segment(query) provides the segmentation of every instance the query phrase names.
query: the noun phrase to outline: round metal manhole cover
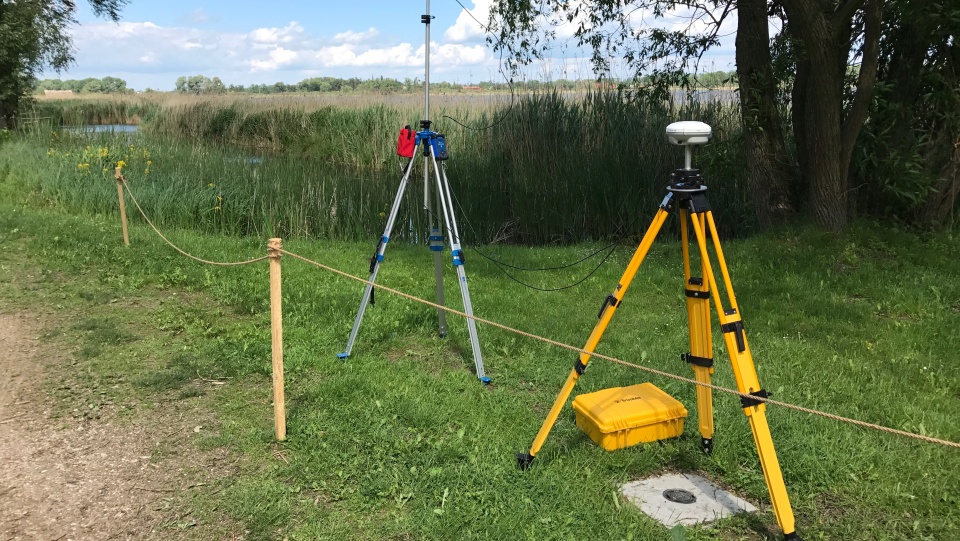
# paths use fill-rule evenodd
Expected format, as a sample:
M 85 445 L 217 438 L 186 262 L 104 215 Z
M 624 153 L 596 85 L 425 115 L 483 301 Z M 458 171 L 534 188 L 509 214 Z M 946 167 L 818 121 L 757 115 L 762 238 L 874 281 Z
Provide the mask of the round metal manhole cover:
M 696 496 L 689 491 L 681 489 L 668 489 L 663 492 L 663 496 L 669 501 L 682 504 L 691 504 L 696 502 Z

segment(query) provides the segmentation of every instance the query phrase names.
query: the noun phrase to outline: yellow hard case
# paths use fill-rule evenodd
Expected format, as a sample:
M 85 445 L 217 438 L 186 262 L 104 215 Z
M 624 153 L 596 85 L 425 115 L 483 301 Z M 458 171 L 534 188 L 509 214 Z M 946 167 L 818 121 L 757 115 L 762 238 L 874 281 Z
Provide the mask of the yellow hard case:
M 576 424 L 594 441 L 606 450 L 611 451 L 646 442 L 650 442 L 679 436 L 683 431 L 683 426 L 687 411 L 684 405 L 651 383 L 647 382 L 627 387 L 612 388 L 577 396 L 572 403 L 576 416 Z

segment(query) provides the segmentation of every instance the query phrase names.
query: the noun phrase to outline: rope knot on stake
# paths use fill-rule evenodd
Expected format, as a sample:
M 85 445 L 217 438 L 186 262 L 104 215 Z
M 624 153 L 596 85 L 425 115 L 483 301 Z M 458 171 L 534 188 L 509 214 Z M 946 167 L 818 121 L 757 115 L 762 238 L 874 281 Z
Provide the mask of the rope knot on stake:
M 268 242 L 268 257 L 277 259 L 279 260 L 282 256 L 282 239 L 278 238 L 271 238 Z

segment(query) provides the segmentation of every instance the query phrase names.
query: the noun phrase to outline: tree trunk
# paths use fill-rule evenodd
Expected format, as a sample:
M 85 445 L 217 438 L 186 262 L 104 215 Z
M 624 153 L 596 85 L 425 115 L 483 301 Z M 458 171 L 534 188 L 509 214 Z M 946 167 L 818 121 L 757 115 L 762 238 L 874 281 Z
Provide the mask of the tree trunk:
M 953 151 L 950 159 L 943 169 L 943 173 L 935 190 L 926 201 L 918 221 L 933 226 L 942 226 L 949 223 L 953 214 L 960 191 L 960 138 L 953 142 Z
M 738 31 L 736 41 L 736 55 L 737 71 L 740 84 L 740 103 L 747 157 L 747 174 L 755 211 L 761 228 L 765 228 L 782 223 L 795 213 L 796 207 L 791 195 L 790 183 L 791 171 L 776 100 L 776 80 L 772 74 L 766 0 L 740 0 L 738 6 Z
M 799 184 L 801 193 L 809 193 L 809 183 L 806 176 L 809 166 L 807 162 L 808 150 L 806 139 L 807 130 L 805 118 L 806 110 L 806 91 L 809 79 L 809 62 L 801 46 L 795 45 L 794 54 L 796 58 L 796 70 L 794 84 L 791 90 L 791 111 L 797 163 L 801 174 Z
M 801 96 L 803 101 L 793 105 L 800 108 L 794 115 L 802 115 L 801 122 L 797 123 L 798 161 L 808 186 L 810 211 L 817 225 L 832 230 L 841 230 L 848 222 L 848 175 L 853 145 L 866 119 L 867 108 L 876 78 L 877 45 L 883 0 L 867 0 L 865 7 L 865 34 L 860 78 L 851 110 L 844 119 L 843 100 L 847 55 L 850 45 L 852 16 L 864 4 L 864 0 L 845 0 L 839 3 L 827 0 L 784 0 L 784 7 L 787 13 L 792 34 L 799 39 L 804 73 L 795 83 L 803 86 L 794 92 L 794 96 Z
M 958 197 L 960 197 L 960 123 L 956 119 L 956 113 L 960 107 L 960 102 L 954 93 L 953 99 L 946 97 L 938 103 L 939 117 L 928 129 L 935 140 L 933 148 L 941 151 L 932 150 L 924 157 L 929 169 L 936 170 L 936 164 L 941 164 L 939 178 L 933 191 L 924 203 L 919 221 L 935 226 L 943 226 L 951 221 Z M 954 40 L 942 44 L 934 58 L 939 57 L 942 75 L 944 79 L 940 92 L 947 93 L 960 88 L 960 46 Z
M 803 133 L 797 137 L 803 139 L 803 156 L 798 160 L 803 166 L 802 173 L 807 181 L 810 211 L 816 224 L 830 230 L 841 230 L 847 223 L 846 178 L 840 166 L 841 153 L 842 91 L 845 64 L 838 61 L 836 32 L 822 9 L 821 1 L 793 0 L 784 3 L 793 33 L 800 41 L 807 66 L 805 85 L 801 92 L 804 97 L 802 108 Z
M 4 99 L 0 99 L 0 129 L 16 129 L 16 120 L 15 115 L 18 108 L 17 104 L 14 100 Z
M 855 96 L 843 122 L 841 134 L 842 143 L 840 164 L 849 189 L 849 170 L 856 142 L 868 117 L 870 106 L 874 98 L 874 89 L 877 78 L 879 61 L 879 45 L 881 30 L 883 0 L 868 0 L 865 5 L 863 19 L 864 28 L 863 43 L 861 49 L 861 62 L 857 80 Z M 840 61 L 845 63 L 849 50 Z

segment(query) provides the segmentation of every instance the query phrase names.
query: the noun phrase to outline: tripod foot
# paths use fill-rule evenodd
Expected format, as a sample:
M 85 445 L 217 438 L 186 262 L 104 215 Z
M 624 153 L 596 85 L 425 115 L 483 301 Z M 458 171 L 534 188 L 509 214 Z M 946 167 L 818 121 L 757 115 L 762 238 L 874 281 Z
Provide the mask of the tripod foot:
M 515 455 L 520 469 L 525 471 L 530 468 L 535 457 L 528 453 L 519 453 Z
M 803 541 L 796 532 L 791 532 L 793 533 L 785 534 L 784 536 L 784 540 L 787 541 Z
M 484 384 L 485 385 L 490 385 L 492 382 L 491 378 L 490 378 L 486 376 L 479 378 L 480 382 Z
M 701 447 L 703 452 L 708 456 L 712 455 L 713 447 L 713 440 L 710 438 L 701 438 Z
M 337 354 L 337 358 L 341 360 L 346 360 L 349 356 L 349 354 L 345 352 L 343 352 Z
M 439 332 L 439 338 L 444 339 L 446 338 L 448 333 L 444 330 Z

